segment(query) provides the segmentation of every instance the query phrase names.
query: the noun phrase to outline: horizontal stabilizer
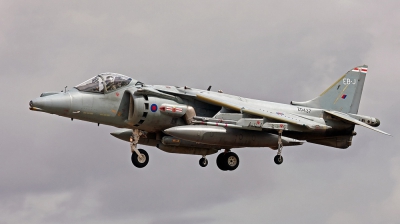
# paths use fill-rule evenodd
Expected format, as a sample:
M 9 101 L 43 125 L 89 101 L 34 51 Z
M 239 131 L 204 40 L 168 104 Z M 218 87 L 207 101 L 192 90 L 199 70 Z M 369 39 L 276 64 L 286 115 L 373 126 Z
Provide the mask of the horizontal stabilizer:
M 337 117 L 351 123 L 360 125 L 362 126 L 378 132 L 383 134 L 391 136 L 392 135 L 385 132 L 373 127 L 358 120 L 353 118 L 346 114 L 341 113 L 336 111 L 324 111 L 327 113 L 334 116 L 335 117 Z

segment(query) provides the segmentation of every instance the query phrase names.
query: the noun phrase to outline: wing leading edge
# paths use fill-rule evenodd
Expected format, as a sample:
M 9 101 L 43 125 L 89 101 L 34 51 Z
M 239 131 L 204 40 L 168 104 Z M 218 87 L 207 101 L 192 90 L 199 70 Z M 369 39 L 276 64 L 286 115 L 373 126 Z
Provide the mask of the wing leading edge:
M 224 97 L 208 94 L 210 93 L 197 93 L 197 99 L 201 100 L 201 101 L 220 106 L 245 113 L 262 117 L 272 120 L 274 120 L 310 129 L 315 130 L 322 130 L 332 128 L 326 125 L 315 122 L 286 112 L 284 113 L 267 108 L 263 108 L 261 109 L 247 102 L 240 99 L 236 99 L 230 96 L 222 96 Z

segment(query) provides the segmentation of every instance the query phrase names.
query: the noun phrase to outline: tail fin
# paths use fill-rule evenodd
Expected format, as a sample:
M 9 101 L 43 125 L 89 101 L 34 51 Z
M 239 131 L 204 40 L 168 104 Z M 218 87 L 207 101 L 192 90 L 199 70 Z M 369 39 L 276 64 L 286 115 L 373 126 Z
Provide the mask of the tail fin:
M 292 101 L 291 104 L 301 106 L 324 109 L 338 111 L 346 113 L 352 113 L 357 114 L 360 102 L 367 71 L 368 71 L 368 66 L 366 65 L 356 67 L 349 71 L 344 75 L 337 81 L 326 90 L 319 96 L 311 100 L 304 102 L 298 102 Z

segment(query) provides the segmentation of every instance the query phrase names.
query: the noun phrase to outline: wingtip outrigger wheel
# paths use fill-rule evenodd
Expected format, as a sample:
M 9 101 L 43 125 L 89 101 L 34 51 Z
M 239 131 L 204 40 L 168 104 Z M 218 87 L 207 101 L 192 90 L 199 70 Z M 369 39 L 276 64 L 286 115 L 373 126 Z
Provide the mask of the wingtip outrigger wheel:
M 276 155 L 274 158 L 274 162 L 278 165 L 280 165 L 283 161 L 283 157 L 280 155 Z
M 281 154 L 282 152 L 283 147 L 282 138 L 282 134 L 283 130 L 279 130 L 278 133 L 278 150 L 277 154 L 274 158 L 274 162 L 278 165 L 282 164 L 283 160 L 283 158 Z
M 206 167 L 208 165 L 208 161 L 206 157 L 204 155 L 199 161 L 199 165 L 202 167 Z

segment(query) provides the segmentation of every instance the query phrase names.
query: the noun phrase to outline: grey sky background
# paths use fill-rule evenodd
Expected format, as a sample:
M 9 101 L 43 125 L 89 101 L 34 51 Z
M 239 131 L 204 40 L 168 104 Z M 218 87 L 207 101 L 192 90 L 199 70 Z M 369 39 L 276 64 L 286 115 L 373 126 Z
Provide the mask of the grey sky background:
M 3 106 L 1 111 L 0 202 L 0 223 L 152 223 L 400 223 L 400 157 L 398 136 L 399 92 L 400 26 L 399 1 L 363 1 L 359 0 L 319 1 L 112 1 L 39 1 L 0 1 L 0 62 L 2 85 L 0 97 Z M 239 168 L 233 172 L 221 172 L 215 164 L 216 155 L 208 156 L 210 163 L 205 169 L 198 165 L 199 156 L 169 154 L 150 147 L 144 147 L 150 155 L 150 163 L 145 169 L 135 169 L 131 163 L 129 144 L 108 135 L 116 128 L 63 118 L 58 116 L 28 111 L 28 101 L 47 91 L 60 91 L 66 86 L 70 88 L 102 72 L 111 71 L 127 75 L 148 84 L 186 85 L 197 88 L 221 89 L 226 93 L 264 100 L 286 103 L 311 99 L 319 94 L 351 68 L 364 64 L 370 65 L 359 113 L 377 117 L 381 120 L 381 129 L 395 135 L 390 137 L 359 127 L 351 148 L 343 150 L 307 143 L 299 147 L 285 147 L 283 153 L 286 162 L 277 167 L 272 160 L 276 152 L 268 148 L 248 148 L 234 150 L 241 158 Z

